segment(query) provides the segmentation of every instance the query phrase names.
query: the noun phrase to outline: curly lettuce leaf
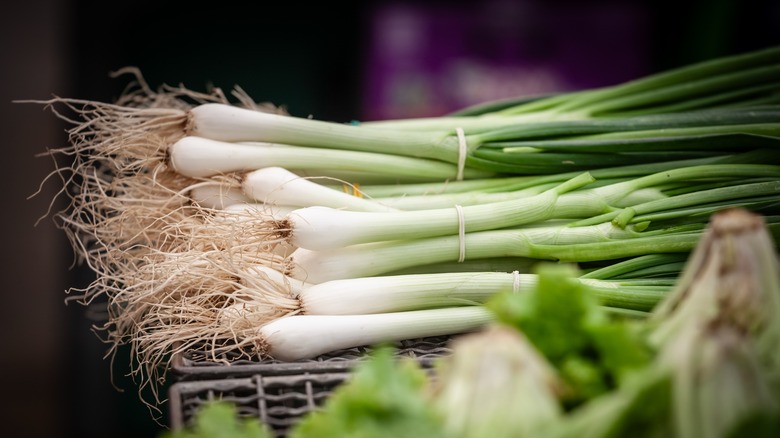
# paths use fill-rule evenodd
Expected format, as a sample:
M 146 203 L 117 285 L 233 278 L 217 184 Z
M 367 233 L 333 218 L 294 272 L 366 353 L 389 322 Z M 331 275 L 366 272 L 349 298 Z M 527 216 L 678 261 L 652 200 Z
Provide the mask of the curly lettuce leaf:
M 443 437 L 441 419 L 425 394 L 428 377 L 426 372 L 414 361 L 394 358 L 392 348 L 386 346 L 376 350 L 373 355 L 357 366 L 350 380 L 335 389 L 321 410 L 310 413 L 295 426 L 290 434 L 290 438 L 343 437 L 378 438 L 408 436 Z
M 242 418 L 238 415 L 236 406 L 226 401 L 212 401 L 202 406 L 193 419 L 193 424 L 180 430 L 167 431 L 161 435 L 161 438 L 271 438 L 272 436 L 269 430 L 256 418 Z
M 537 266 L 538 282 L 535 288 L 524 293 L 501 293 L 486 304 L 499 321 L 514 327 L 523 333 L 532 343 L 555 367 L 571 390 L 567 398 L 570 404 L 578 404 L 611 390 L 630 372 L 644 367 L 650 360 L 652 355 L 640 331 L 627 320 L 610 317 L 600 305 L 595 293 L 585 284 L 576 280 L 577 270 L 574 266 L 545 263 Z

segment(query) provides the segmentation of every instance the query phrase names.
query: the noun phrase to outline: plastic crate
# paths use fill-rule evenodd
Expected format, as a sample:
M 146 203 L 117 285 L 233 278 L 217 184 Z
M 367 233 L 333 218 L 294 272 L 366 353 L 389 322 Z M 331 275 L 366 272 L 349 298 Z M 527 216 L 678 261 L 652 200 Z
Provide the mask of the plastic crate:
M 290 428 L 304 415 L 320 406 L 328 397 L 336 387 L 348 379 L 352 373 L 342 372 L 340 373 L 303 373 L 291 375 L 265 376 L 258 374 L 251 377 L 179 382 L 172 385 L 169 393 L 170 397 L 171 427 L 177 429 L 188 425 L 202 406 L 209 401 L 216 400 L 229 401 L 236 405 L 240 416 L 257 418 L 278 436 L 283 437 Z
M 175 357 L 172 372 L 176 382 L 171 385 L 169 392 L 169 411 L 171 428 L 178 429 L 188 425 L 202 406 L 209 401 L 222 400 L 234 403 L 240 416 L 257 418 L 271 429 L 277 436 L 282 437 L 302 417 L 322 405 L 336 387 L 349 379 L 353 368 L 368 357 L 372 350 L 368 347 L 360 347 L 330 353 L 310 360 L 287 362 L 224 358 L 228 363 L 204 359 L 203 353 L 196 350 Z M 429 370 L 436 360 L 451 354 L 449 343 L 451 336 L 407 340 L 396 343 L 395 356 L 413 359 Z

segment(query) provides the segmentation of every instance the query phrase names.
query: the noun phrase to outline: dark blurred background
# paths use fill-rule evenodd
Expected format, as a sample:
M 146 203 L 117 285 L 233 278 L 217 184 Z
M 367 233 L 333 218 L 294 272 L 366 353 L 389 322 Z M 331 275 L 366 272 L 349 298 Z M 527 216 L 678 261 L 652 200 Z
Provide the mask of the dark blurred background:
M 104 358 L 106 347 L 91 330 L 92 321 L 83 306 L 64 303 L 66 288 L 86 285 L 91 278 L 88 270 L 71 266 L 73 257 L 63 233 L 46 218 L 36 226 L 59 187 L 56 181 L 44 185 L 40 194 L 30 198 L 53 167 L 49 160 L 35 155 L 66 144 L 65 125 L 40 105 L 11 101 L 61 96 L 112 102 L 121 92 L 126 80 L 109 78 L 109 73 L 124 66 L 138 66 L 152 87 L 167 83 L 204 91 L 215 85 L 228 91 L 237 84 L 256 100 L 285 106 L 294 115 L 341 121 L 437 115 L 486 100 L 608 85 L 699 60 L 780 44 L 780 2 L 765 0 L 620 1 L 506 0 L 454 1 L 277 2 L 273 3 L 224 1 L 209 3 L 139 0 L 124 3 L 89 0 L 30 0 L 7 3 L 0 13 L 0 122 L 2 146 L 2 177 L 9 203 L 1 218 L 8 234 L 3 257 L 0 363 L 2 398 L 0 430 L 4 436 L 49 437 L 157 437 L 168 422 L 167 407 L 155 415 L 141 403 L 135 383 L 126 376 L 130 354 L 122 350 L 113 364 Z

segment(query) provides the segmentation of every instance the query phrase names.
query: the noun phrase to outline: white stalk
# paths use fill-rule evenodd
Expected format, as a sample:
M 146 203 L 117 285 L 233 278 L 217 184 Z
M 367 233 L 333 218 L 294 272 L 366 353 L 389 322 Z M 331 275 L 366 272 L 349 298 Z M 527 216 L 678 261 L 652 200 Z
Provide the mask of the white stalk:
M 295 361 L 310 358 L 338 350 L 363 346 L 374 346 L 378 344 L 422 337 L 452 335 L 474 331 L 484 326 L 492 320 L 492 313 L 481 306 L 465 306 L 448 308 L 366 315 L 338 315 L 334 316 L 312 315 L 299 315 L 280 318 L 257 329 L 255 333 L 257 341 L 270 357 L 283 361 Z
M 317 251 L 299 248 L 290 256 L 291 266 L 288 275 L 314 284 L 341 279 L 374 276 L 401 269 L 424 264 L 459 260 L 459 236 L 444 236 L 435 238 L 418 240 L 381 242 L 350 246 L 338 249 Z M 504 246 L 510 240 L 501 238 L 507 233 L 490 231 L 465 236 L 466 258 L 480 258 L 476 252 L 475 241 L 488 241 L 482 248 L 489 247 L 483 257 L 511 256 Z M 493 233 L 487 237 L 486 233 Z
M 177 173 L 191 177 L 206 177 L 244 170 L 263 167 L 262 160 L 248 147 L 234 144 L 216 141 L 198 137 L 187 136 L 182 138 L 174 143 L 169 147 L 169 160 L 173 168 Z
M 513 200 L 454 208 L 378 213 L 337 210 L 319 206 L 300 209 L 291 213 L 281 227 L 291 229 L 290 242 L 296 247 L 314 250 L 325 250 L 357 244 L 399 239 L 410 240 L 445 235 L 457 235 L 461 231 L 467 233 L 516 226 L 549 219 L 555 211 L 555 205 L 559 195 L 592 182 L 593 178 L 587 172 L 538 195 Z
M 170 161 L 175 170 L 183 175 L 193 177 L 205 177 L 232 172 L 247 171 L 268 167 L 283 167 L 291 170 L 324 169 L 358 172 L 368 169 L 377 174 L 401 177 L 416 177 L 421 175 L 442 180 L 455 177 L 457 173 L 457 165 L 436 160 L 396 155 L 392 154 L 296 146 L 263 142 L 253 142 L 233 143 L 208 139 L 199 137 L 187 136 L 170 145 Z M 470 171 L 465 177 L 486 176 L 486 172 Z
M 515 230 L 501 230 L 466 233 L 462 240 L 457 236 L 443 236 L 424 239 L 369 243 L 328 250 L 313 250 L 298 248 L 290 257 L 288 275 L 314 283 L 346 278 L 374 276 L 414 266 L 433 263 L 452 262 L 459 260 L 462 249 L 466 260 L 496 257 L 526 257 L 546 259 L 570 259 L 570 247 L 580 244 L 615 243 L 621 245 L 581 255 L 588 260 L 601 260 L 641 254 L 653 249 L 637 245 L 635 238 L 641 235 L 631 227 L 623 229 L 606 222 L 598 225 L 572 228 L 564 226 L 535 228 Z M 674 251 L 688 251 L 691 238 L 679 239 L 679 247 Z M 545 246 L 544 250 L 539 249 L 540 244 Z
M 224 104 L 208 103 L 193 107 L 189 112 L 187 135 L 198 136 L 215 140 L 230 142 L 255 141 L 303 146 L 378 152 L 437 159 L 452 163 L 457 163 L 458 155 L 458 143 L 456 138 L 447 132 L 406 132 L 401 130 L 365 129 L 359 126 L 255 111 Z
M 311 285 L 300 291 L 299 299 L 303 315 L 338 315 L 383 313 L 458 306 L 483 303 L 500 292 L 522 293 L 533 288 L 537 283 L 538 275 L 502 272 L 452 272 L 436 274 L 421 274 L 355 278 L 329 281 Z M 605 306 L 615 306 L 627 309 L 646 309 L 656 304 L 669 288 L 633 286 L 627 282 L 580 279 L 582 283 L 592 289 Z
M 278 204 L 303 207 L 317 205 L 325 206 L 336 209 L 347 209 L 361 211 L 381 212 L 396 211 L 392 208 L 371 200 L 355 196 L 323 186 L 295 174 L 286 169 L 278 167 L 270 167 L 256 170 L 245 175 L 242 184 L 244 193 L 252 199 L 268 204 Z
M 455 178 L 458 170 L 457 165 L 436 159 L 413 157 L 395 154 L 392 150 L 388 153 L 358 151 L 343 149 L 331 149 L 320 147 L 309 147 L 263 142 L 243 142 L 235 144 L 260 149 L 265 159 L 264 167 L 278 166 L 299 172 L 327 169 L 331 173 L 340 173 L 345 176 L 365 178 L 370 175 L 376 177 L 389 178 L 401 180 L 444 181 Z M 466 168 L 462 177 L 469 179 L 489 178 L 495 175 L 491 172 Z
M 248 271 L 241 280 L 253 293 L 268 294 L 297 299 L 296 307 L 288 307 L 287 310 L 306 315 L 352 315 L 385 313 L 480 304 L 501 292 L 522 293 L 535 287 L 539 277 L 535 274 L 523 274 L 518 271 L 510 272 L 496 272 L 488 271 L 432 273 L 350 278 L 314 284 L 288 277 L 268 267 L 259 267 Z M 656 304 L 668 290 L 668 286 L 635 284 L 631 281 L 587 279 L 583 278 L 577 280 L 591 288 L 605 306 L 615 306 L 623 309 L 644 310 Z M 238 310 L 244 313 L 247 319 L 254 321 L 255 307 L 242 303 Z M 265 306 L 265 300 L 261 300 L 257 306 Z
M 335 315 L 383 313 L 441 307 L 461 306 L 465 304 L 481 303 L 501 291 L 524 291 L 535 286 L 537 276 L 532 274 L 514 274 L 502 272 L 480 272 L 464 273 L 455 272 L 451 273 L 404 275 L 376 277 L 365 277 L 330 281 L 312 285 L 299 293 L 303 314 Z

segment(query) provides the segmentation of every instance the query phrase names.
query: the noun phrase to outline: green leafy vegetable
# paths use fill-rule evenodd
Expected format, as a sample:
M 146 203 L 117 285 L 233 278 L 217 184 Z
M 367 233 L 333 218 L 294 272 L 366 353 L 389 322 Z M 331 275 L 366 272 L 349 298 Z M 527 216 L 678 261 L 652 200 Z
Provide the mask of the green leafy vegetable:
M 392 438 L 404 436 L 437 437 L 444 437 L 441 419 L 424 393 L 428 378 L 427 374 L 417 363 L 410 360 L 396 360 L 390 347 L 376 349 L 374 355 L 358 366 L 350 380 L 335 390 L 321 410 L 310 413 L 291 431 L 290 438 L 342 437 L 379 438 Z
M 642 339 L 640 330 L 628 320 L 612 318 L 600 307 L 594 292 L 586 285 L 575 280 L 577 270 L 571 265 L 541 264 L 537 269 L 539 278 L 537 288 L 526 293 L 498 295 L 487 304 L 499 320 L 514 327 L 526 335 L 533 344 L 559 371 L 564 381 L 572 388 L 570 403 L 579 403 L 612 389 L 627 373 L 645 366 L 651 357 L 651 351 Z
M 235 405 L 224 401 L 213 401 L 206 404 L 199 410 L 194 419 L 194 423 L 189 427 L 179 430 L 168 431 L 162 434 L 160 438 L 271 438 L 271 433 L 261 422 L 253 418 L 239 418 Z

